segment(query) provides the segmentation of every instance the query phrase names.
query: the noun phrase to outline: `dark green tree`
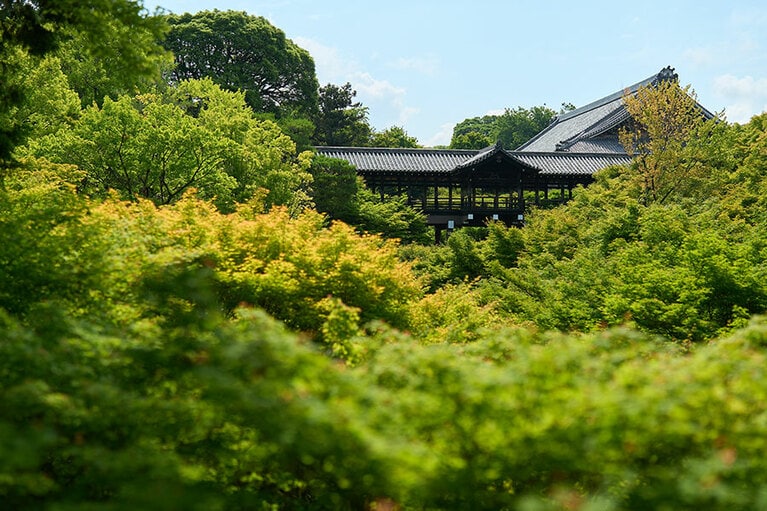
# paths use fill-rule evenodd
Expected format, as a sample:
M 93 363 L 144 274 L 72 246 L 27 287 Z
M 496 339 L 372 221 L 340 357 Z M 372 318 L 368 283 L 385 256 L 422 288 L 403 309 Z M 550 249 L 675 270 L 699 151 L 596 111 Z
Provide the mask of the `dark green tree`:
M 316 127 L 314 139 L 315 145 L 338 146 L 368 146 L 372 132 L 368 119 L 368 108 L 363 106 L 360 102 L 354 102 L 355 92 L 349 82 L 342 86 L 329 84 L 319 89 L 319 111 L 314 120 Z
M 88 35 L 81 31 L 75 32 L 64 42 L 56 53 L 71 88 L 79 95 L 83 109 L 94 103 L 100 106 L 106 97 L 116 100 L 120 94 L 132 94 L 149 91 L 162 82 L 162 73 L 173 66 L 173 55 L 156 43 L 157 35 L 153 32 L 136 30 L 133 26 L 119 25 L 112 21 L 114 37 L 103 41 L 103 45 L 99 52 L 83 51 Z M 125 44 L 131 45 L 136 54 L 135 58 L 128 62 L 121 58 L 122 49 Z M 134 66 L 134 59 L 142 58 L 144 63 L 140 66 Z
M 465 120 L 455 126 L 450 147 L 456 149 L 480 149 L 499 141 L 505 149 L 513 150 L 517 148 L 549 125 L 557 113 L 545 105 L 528 108 L 518 107 L 513 109 L 507 108 L 502 115 L 489 115 L 471 118 Z M 572 105 L 563 103 L 561 112 L 572 110 Z
M 486 135 L 478 131 L 471 131 L 458 135 L 454 135 L 452 139 L 451 138 L 450 148 L 457 149 L 474 149 L 478 150 L 490 146 L 494 143 L 490 136 L 491 135 Z
M 148 14 L 141 1 L 121 0 L 34 0 L 5 0 L 0 11 L 0 104 L 0 161 L 9 160 L 13 148 L 24 140 L 30 127 L 15 115 L 17 108 L 28 108 L 29 90 L 25 87 L 24 74 L 28 68 L 22 65 L 27 56 L 40 57 L 53 51 L 64 41 L 75 36 L 79 38 L 79 52 L 92 58 L 109 61 L 109 69 L 116 73 L 127 73 L 133 81 L 154 75 L 157 70 L 157 60 L 165 51 L 155 42 L 161 38 L 166 26 L 163 19 Z
M 407 133 L 403 127 L 393 126 L 383 131 L 373 133 L 370 143 L 371 147 L 404 148 L 415 148 L 419 147 L 418 140 Z
M 317 110 L 318 86 L 313 59 L 308 52 L 286 37 L 283 31 L 275 27 L 264 18 L 250 15 L 245 12 L 212 10 L 194 14 L 172 15 L 166 16 L 171 28 L 164 42 L 166 48 L 174 52 L 176 65 L 169 75 L 169 80 L 173 83 L 188 79 L 210 78 L 224 89 L 232 91 L 243 90 L 247 103 L 257 112 L 270 112 L 279 116 L 307 117 Z
M 549 125 L 556 115 L 555 111 L 545 106 L 536 106 L 528 109 L 520 107 L 513 109 L 506 109 L 504 113 L 498 119 L 496 124 L 497 136 L 505 148 L 514 150 L 526 142 Z
M 313 178 L 311 197 L 318 211 L 327 215 L 332 219 L 337 219 L 351 224 L 357 222 L 359 214 L 359 200 L 358 193 L 360 186 L 359 179 L 353 166 L 344 160 L 337 159 L 316 155 L 309 170 Z
M 492 145 L 496 140 L 495 126 L 498 116 L 494 115 L 485 115 L 487 116 L 469 118 L 462 121 L 454 127 L 450 147 L 454 149 L 479 149 Z

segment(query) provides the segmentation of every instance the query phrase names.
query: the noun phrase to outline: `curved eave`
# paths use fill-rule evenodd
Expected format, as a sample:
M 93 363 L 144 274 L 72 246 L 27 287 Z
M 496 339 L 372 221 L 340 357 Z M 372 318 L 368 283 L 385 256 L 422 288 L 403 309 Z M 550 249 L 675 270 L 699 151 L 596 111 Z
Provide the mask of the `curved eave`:
M 539 170 L 541 176 L 591 176 L 598 171 L 611 166 L 621 166 L 628 165 L 631 161 L 631 157 L 625 154 L 606 153 L 602 154 L 586 153 L 550 153 L 516 152 L 515 157 L 530 166 Z
M 358 172 L 365 174 L 383 174 L 388 173 L 411 174 L 447 174 L 469 158 L 474 157 L 478 151 L 474 150 L 409 149 L 397 148 L 367 148 L 345 147 L 317 147 L 314 151 L 324 156 L 344 160 L 355 166 Z

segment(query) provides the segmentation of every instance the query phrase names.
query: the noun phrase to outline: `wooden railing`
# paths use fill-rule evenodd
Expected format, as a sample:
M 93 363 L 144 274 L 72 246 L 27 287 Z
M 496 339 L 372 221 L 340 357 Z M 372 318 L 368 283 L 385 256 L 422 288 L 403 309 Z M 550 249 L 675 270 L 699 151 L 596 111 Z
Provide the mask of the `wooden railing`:
M 524 201 L 519 199 L 506 196 L 495 197 L 493 196 L 481 196 L 477 197 L 436 197 L 438 198 L 430 197 L 409 197 L 407 203 L 412 207 L 422 210 L 427 213 L 461 213 L 480 212 L 514 212 L 524 210 Z

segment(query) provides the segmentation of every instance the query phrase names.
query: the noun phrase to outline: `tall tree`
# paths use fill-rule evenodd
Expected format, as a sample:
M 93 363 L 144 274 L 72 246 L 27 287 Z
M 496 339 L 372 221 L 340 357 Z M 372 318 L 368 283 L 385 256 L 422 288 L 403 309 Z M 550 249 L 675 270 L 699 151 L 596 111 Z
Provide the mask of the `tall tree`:
M 418 140 L 407 133 L 403 127 L 393 126 L 383 131 L 373 133 L 370 144 L 373 147 L 406 148 L 415 148 L 419 147 Z
M 556 111 L 545 106 L 535 106 L 528 109 L 520 107 L 513 109 L 506 109 L 503 115 L 499 116 L 496 126 L 497 132 L 497 139 L 500 140 L 504 147 L 508 149 L 516 149 L 549 125 L 556 115 Z
M 163 44 L 175 54 L 176 67 L 169 74 L 171 82 L 179 82 L 186 79 L 210 78 L 226 90 L 244 92 L 247 103 L 256 111 L 273 113 L 278 115 L 305 116 L 313 114 L 317 108 L 318 83 L 316 78 L 314 62 L 310 54 L 286 37 L 283 31 L 275 27 L 262 17 L 253 16 L 241 11 L 224 11 L 214 10 L 200 12 L 195 14 L 169 15 L 167 19 L 171 28 Z
M 465 120 L 455 126 L 450 147 L 457 149 L 480 149 L 500 141 L 503 147 L 510 150 L 516 149 L 550 124 L 557 112 L 544 105 L 529 108 L 518 107 L 513 109 L 507 108 L 502 115 L 489 115 L 471 118 Z M 571 104 L 563 104 L 560 113 L 573 108 Z
M 315 145 L 340 146 L 368 146 L 372 132 L 368 120 L 368 109 L 359 102 L 354 102 L 355 92 L 349 82 L 342 86 L 329 84 L 319 89 L 319 110 L 314 119 L 316 130 L 314 139 Z
M 450 147 L 454 149 L 480 149 L 491 145 L 497 141 L 495 125 L 498 119 L 498 115 L 485 115 L 487 116 L 468 118 L 462 121 L 454 126 Z
M 468 132 L 456 135 L 455 133 L 451 139 L 450 148 L 455 149 L 482 149 L 492 145 L 495 143 L 490 135 L 486 135 L 479 131 L 468 131 Z
M 355 167 L 346 161 L 327 157 L 320 155 L 316 155 L 309 170 L 313 178 L 311 196 L 317 211 L 327 215 L 332 219 L 352 224 L 357 222 L 359 218 L 359 200 L 358 191 L 365 185 L 357 175 Z
M 110 59 L 113 72 L 128 73 L 135 78 L 154 74 L 157 68 L 153 56 L 163 55 L 164 50 L 155 42 L 161 38 L 165 28 L 165 20 L 148 14 L 141 1 L 125 0 L 3 0 L 0 19 L 0 161 L 9 159 L 13 148 L 25 139 L 27 126 L 14 116 L 17 109 L 27 103 L 30 90 L 25 88 L 21 64 L 28 55 L 38 57 L 55 50 L 61 42 L 79 33 L 80 38 L 79 51 L 99 59 Z
M 719 121 L 717 116 L 707 120 L 706 112 L 702 110 L 689 86 L 681 87 L 676 79 L 670 79 L 638 90 L 636 95 L 627 95 L 624 100 L 627 109 L 632 117 L 633 123 L 619 132 L 620 140 L 627 152 L 635 157 L 631 168 L 642 192 L 641 202 L 648 204 L 656 202 L 662 204 L 671 197 L 692 190 L 690 185 L 700 180 L 707 167 L 701 163 L 711 156 L 710 135 Z
M 99 52 L 83 51 L 88 35 L 81 31 L 75 32 L 64 42 L 56 53 L 61 62 L 61 66 L 70 86 L 79 95 L 83 109 L 94 103 L 101 105 L 106 97 L 116 100 L 121 94 L 133 94 L 150 90 L 161 82 L 164 71 L 172 67 L 173 57 L 171 53 L 157 44 L 157 35 L 147 31 L 136 30 L 131 26 L 120 25 L 112 21 L 115 37 L 105 40 Z M 126 61 L 120 57 L 123 44 L 131 44 L 136 54 L 135 58 L 142 58 L 144 63 L 140 66 L 134 66 L 132 61 Z
M 30 144 L 29 153 L 60 163 L 75 164 L 86 173 L 79 185 L 81 190 L 92 195 L 103 195 L 110 189 L 114 189 L 127 199 L 148 198 L 161 205 L 175 202 L 190 188 L 195 187 L 202 197 L 213 200 L 221 209 L 232 209 L 235 202 L 245 201 L 255 196 L 263 199 L 264 206 L 285 205 L 299 209 L 309 201 L 303 191 L 312 178 L 305 170 L 310 161 L 297 154 L 295 145 L 272 121 L 258 120 L 244 101 L 243 94 L 224 91 L 209 79 L 186 81 L 160 94 L 124 95 L 113 101 L 107 97 L 102 107 L 94 105 L 86 109 L 76 123 Z

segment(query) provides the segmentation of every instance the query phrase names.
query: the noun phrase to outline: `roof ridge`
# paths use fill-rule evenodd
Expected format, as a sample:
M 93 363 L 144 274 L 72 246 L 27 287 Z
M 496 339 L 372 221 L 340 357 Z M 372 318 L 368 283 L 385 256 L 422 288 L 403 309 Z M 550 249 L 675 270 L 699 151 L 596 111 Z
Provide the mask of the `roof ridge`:
M 505 154 L 513 158 L 511 151 L 505 150 L 499 140 L 496 144 L 486 147 L 478 151 L 475 155 L 458 164 L 455 168 L 456 170 L 469 167 L 470 166 L 484 161 L 498 154 Z
M 574 152 L 562 151 L 558 152 L 538 151 L 513 151 L 509 153 L 513 156 L 521 155 L 524 156 L 535 156 L 568 157 L 610 157 L 631 158 L 628 154 L 624 153 L 604 152 Z
M 564 120 L 584 113 L 622 98 L 628 93 L 634 93 L 640 89 L 640 88 L 651 84 L 659 79 L 660 73 L 657 73 L 649 77 L 630 86 L 623 88 L 604 97 L 591 102 L 581 107 L 557 116 L 557 120 Z
M 675 79 L 677 76 L 672 68 L 669 66 L 643 80 L 587 104 L 583 106 L 562 114 L 557 115 L 549 125 L 525 143 L 519 146 L 516 150 L 523 150 L 536 142 L 545 136 L 563 122 L 587 113 L 621 99 L 627 94 L 635 94 L 640 88 L 665 79 Z
M 607 96 L 565 113 L 557 117 L 560 119 L 565 119 L 594 109 L 607 104 L 626 95 L 628 93 L 635 93 L 642 87 L 665 80 L 678 79 L 678 76 L 675 71 L 671 66 L 667 66 L 656 73 L 647 78 L 613 93 Z
M 433 152 L 476 154 L 482 150 L 470 149 L 431 148 L 425 148 L 421 147 L 417 148 L 376 147 L 362 146 L 312 146 L 316 150 L 348 151 L 361 152 L 393 152 L 402 153 Z
M 604 133 L 617 126 L 623 122 L 631 118 L 631 116 L 626 108 L 622 105 L 580 132 L 556 144 L 556 151 L 563 151 L 567 149 L 580 141 L 592 138 Z

